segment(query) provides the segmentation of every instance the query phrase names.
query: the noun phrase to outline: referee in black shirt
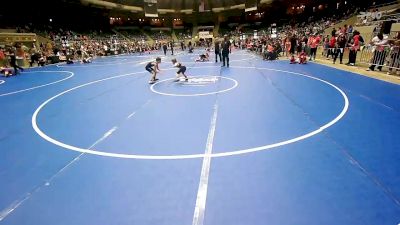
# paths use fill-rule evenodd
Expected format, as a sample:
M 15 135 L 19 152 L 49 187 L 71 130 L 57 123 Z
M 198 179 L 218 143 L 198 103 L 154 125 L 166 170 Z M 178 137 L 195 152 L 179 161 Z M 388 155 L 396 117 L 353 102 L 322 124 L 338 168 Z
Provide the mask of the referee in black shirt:
M 24 69 L 17 64 L 16 60 L 16 56 L 14 52 L 11 52 L 10 57 L 10 64 L 12 68 L 13 66 L 15 75 L 17 75 L 19 73 L 18 70 L 19 68 L 23 73 Z
M 224 37 L 224 40 L 222 44 L 222 53 L 223 63 L 222 67 L 225 67 L 223 66 L 227 65 L 228 68 L 229 66 L 229 56 L 231 45 L 230 40 L 229 42 L 228 37 L 226 34 Z M 226 61 L 226 64 L 225 63 Z
M 219 56 L 219 60 L 222 61 L 220 46 L 220 42 L 219 41 L 215 41 L 215 49 L 214 47 L 215 51 L 215 62 L 218 62 L 218 58 Z

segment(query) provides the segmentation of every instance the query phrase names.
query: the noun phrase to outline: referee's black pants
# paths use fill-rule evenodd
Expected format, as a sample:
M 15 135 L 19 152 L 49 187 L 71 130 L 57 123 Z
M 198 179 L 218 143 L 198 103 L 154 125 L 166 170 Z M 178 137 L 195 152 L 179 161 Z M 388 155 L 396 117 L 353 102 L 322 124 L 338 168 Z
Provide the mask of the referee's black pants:
M 222 67 L 223 66 L 227 65 L 229 68 L 229 53 L 224 53 L 223 51 L 222 55 L 223 63 Z
M 219 56 L 219 60 L 222 61 L 221 53 L 219 52 L 215 52 L 215 62 L 218 62 L 218 58 Z

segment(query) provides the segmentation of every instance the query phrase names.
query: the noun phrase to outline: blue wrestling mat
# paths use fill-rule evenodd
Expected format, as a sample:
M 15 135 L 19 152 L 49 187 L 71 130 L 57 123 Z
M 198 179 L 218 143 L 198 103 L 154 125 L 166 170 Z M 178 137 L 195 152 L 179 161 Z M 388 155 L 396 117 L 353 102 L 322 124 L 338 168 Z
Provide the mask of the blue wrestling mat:
M 0 225 L 229 225 L 396 225 L 400 223 L 400 86 L 351 73 L 312 63 L 305 65 L 289 65 L 288 61 L 263 62 L 258 56 L 242 51 L 234 51 L 230 58 L 230 67 L 223 67 L 211 57 L 210 62 L 194 62 L 199 52 L 192 54 L 178 52 L 177 60 L 187 67 L 188 81 L 174 82 L 177 69 L 171 63 L 172 56 L 155 53 L 148 55 L 125 55 L 95 59 L 91 64 L 54 65 L 46 67 L 30 69 L 19 76 L 0 79 L 0 102 L 2 115 L 0 121 Z M 162 57 L 158 83 L 149 86 L 150 75 L 143 67 L 158 56 Z

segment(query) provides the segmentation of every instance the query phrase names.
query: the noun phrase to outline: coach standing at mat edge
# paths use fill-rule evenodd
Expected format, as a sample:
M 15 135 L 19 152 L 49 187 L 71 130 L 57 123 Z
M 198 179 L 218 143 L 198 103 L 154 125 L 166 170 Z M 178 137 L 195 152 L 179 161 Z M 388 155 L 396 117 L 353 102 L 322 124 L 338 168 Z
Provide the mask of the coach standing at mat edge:
M 229 54 L 231 51 L 231 44 L 229 40 L 228 41 L 228 37 L 226 34 L 224 37 L 224 40 L 222 44 L 222 53 L 223 63 L 222 67 L 225 67 L 223 66 L 227 65 L 228 68 L 229 66 Z M 225 63 L 226 61 L 226 64 Z

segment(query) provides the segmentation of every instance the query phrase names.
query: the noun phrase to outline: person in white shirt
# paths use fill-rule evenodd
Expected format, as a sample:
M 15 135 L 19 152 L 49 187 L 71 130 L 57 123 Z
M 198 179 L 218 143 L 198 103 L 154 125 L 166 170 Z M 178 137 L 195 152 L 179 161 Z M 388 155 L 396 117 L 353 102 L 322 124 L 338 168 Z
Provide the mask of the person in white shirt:
M 388 42 L 388 38 L 381 33 L 379 34 L 371 40 L 370 45 L 372 45 L 374 54 L 371 65 L 368 69 L 368 71 L 374 71 L 375 67 L 378 66 L 378 70 L 382 71 L 382 68 L 386 58 L 387 52 L 385 49 L 385 47 L 387 47 Z
M 368 21 L 367 17 L 364 17 L 363 21 L 362 19 L 362 24 L 365 25 L 366 25 Z

